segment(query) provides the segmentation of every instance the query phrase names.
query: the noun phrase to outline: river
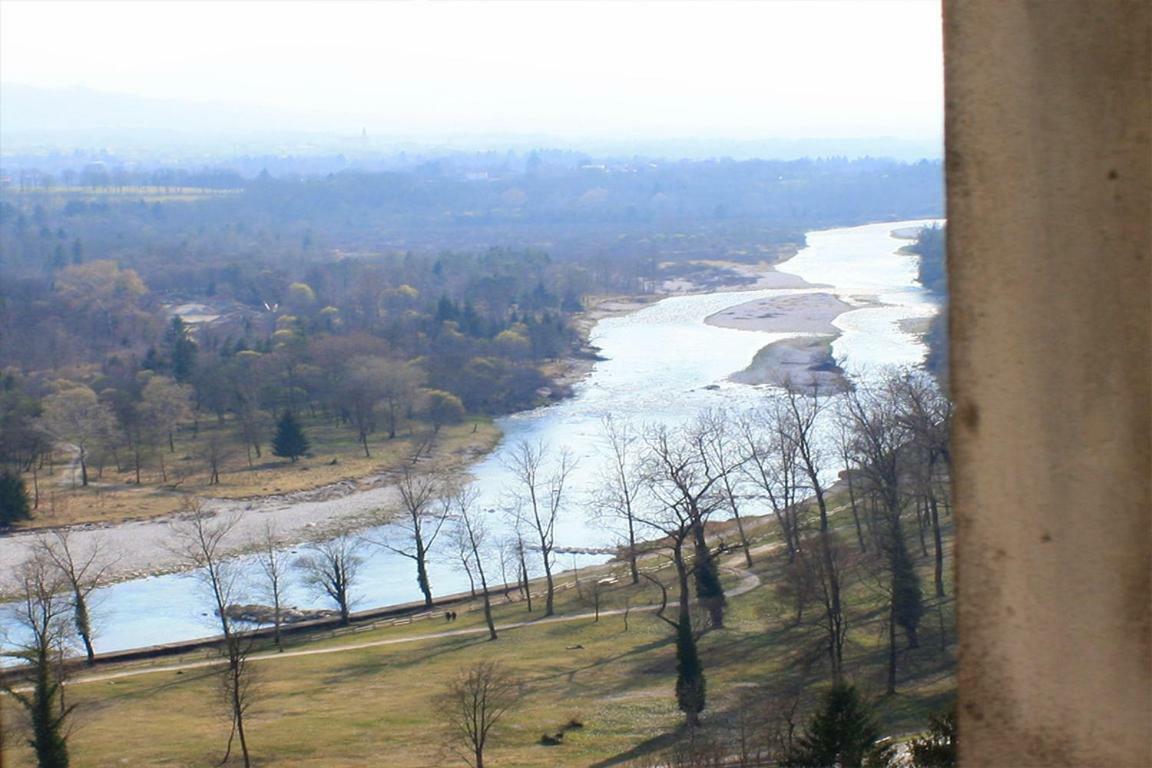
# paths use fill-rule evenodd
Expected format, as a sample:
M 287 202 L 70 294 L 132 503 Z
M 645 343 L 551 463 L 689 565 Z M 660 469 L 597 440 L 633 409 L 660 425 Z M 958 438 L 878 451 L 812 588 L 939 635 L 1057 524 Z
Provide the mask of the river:
M 554 452 L 566 447 L 579 462 L 570 479 L 570 507 L 556 529 L 558 547 L 601 547 L 613 544 L 613 533 L 587 515 L 588 501 L 602 463 L 601 417 L 608 414 L 637 424 L 684 422 L 703 408 L 720 406 L 737 411 L 751 408 L 765 396 L 762 388 L 727 382 L 727 376 L 746 367 L 757 351 L 770 342 L 803 334 L 726 329 L 705 324 L 703 319 L 723 309 L 764 297 L 817 291 L 832 292 L 856 307 L 833 321 L 841 332 L 832 349 L 849 376 L 865 379 L 886 366 L 918 365 L 927 352 L 920 338 L 901 329 L 900 320 L 930 317 L 939 309 L 934 299 L 916 283 L 916 257 L 896 253 L 907 242 L 891 237 L 894 230 L 933 223 L 929 221 L 906 221 L 809 232 L 806 247 L 777 269 L 826 287 L 758 290 L 669 297 L 633 313 L 601 320 L 590 336 L 604 357 L 570 398 L 555 405 L 506 417 L 499 422 L 505 436 L 494 452 L 471 468 L 483 510 L 491 510 L 493 528 L 500 528 L 514 482 L 505 465 L 510 448 L 523 440 L 542 441 Z M 93 594 L 93 612 L 98 618 L 97 652 L 106 652 L 213 635 L 215 618 L 195 579 L 186 574 L 171 574 L 116 583 Z M 420 598 L 411 561 L 377 546 L 370 546 L 356 588 L 358 609 L 416 600 Z M 444 552 L 434 553 L 430 571 L 433 591 L 442 595 L 467 589 L 467 579 Z M 301 607 L 332 607 L 297 584 L 289 590 L 288 602 Z M 560 568 L 602 560 L 603 556 L 560 556 Z M 388 538 L 387 527 L 366 532 L 375 540 Z

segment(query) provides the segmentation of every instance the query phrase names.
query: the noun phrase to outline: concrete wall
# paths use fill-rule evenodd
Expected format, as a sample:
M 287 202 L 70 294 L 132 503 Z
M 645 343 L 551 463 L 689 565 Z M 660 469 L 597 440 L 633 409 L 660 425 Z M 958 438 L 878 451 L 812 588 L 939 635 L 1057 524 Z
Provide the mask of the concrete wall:
M 949 257 L 952 298 L 952 388 L 957 408 L 954 442 L 958 552 L 961 759 L 964 766 L 1152 766 L 1152 685 L 1150 455 L 1152 322 L 1152 2 L 1116 0 L 945 0 Z

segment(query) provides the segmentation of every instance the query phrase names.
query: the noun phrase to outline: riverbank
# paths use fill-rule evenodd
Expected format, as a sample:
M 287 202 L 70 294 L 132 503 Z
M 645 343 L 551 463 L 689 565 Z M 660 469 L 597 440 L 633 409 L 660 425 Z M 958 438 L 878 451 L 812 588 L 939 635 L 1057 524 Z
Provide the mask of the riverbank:
M 654 414 L 682 413 L 688 419 L 693 409 L 760 398 L 756 390 L 731 388 L 718 395 L 714 385 L 752 361 L 756 370 L 745 372 L 745 383 L 777 384 L 781 377 L 772 375 L 781 368 L 816 369 L 822 377 L 835 376 L 827 344 L 814 345 L 810 336 L 778 343 L 767 353 L 761 347 L 766 340 L 755 333 L 723 332 L 704 320 L 734 301 L 747 303 L 746 297 L 724 298 L 718 294 L 745 291 L 756 284 L 799 289 L 809 295 L 821 292 L 801 278 L 778 271 L 775 264 L 762 262 L 755 265 L 709 262 L 706 283 L 679 286 L 673 301 L 637 322 L 607 324 L 597 339 L 610 350 L 602 379 L 588 386 L 586 399 L 564 400 L 561 387 L 575 388 L 597 364 L 597 350 L 588 342 L 598 322 L 632 314 L 668 297 L 663 287 L 659 293 L 637 297 L 597 296 L 577 321 L 584 343 L 580 353 L 558 364 L 552 407 L 517 415 L 501 423 L 510 433 L 510 439 L 545 439 L 556 445 L 575 440 L 577 450 L 585 450 L 603 409 L 616 410 L 624 398 L 640 395 L 639 406 Z M 345 523 L 352 527 L 380 522 L 387 510 L 396 508 L 397 495 L 392 483 L 394 476 L 367 466 L 354 477 L 307 490 L 283 485 L 279 478 L 314 480 L 322 470 L 352 471 L 342 453 L 339 467 L 331 467 L 321 456 L 302 462 L 288 473 L 270 477 L 257 488 L 266 492 L 237 499 L 215 499 L 210 508 L 237 514 L 244 521 L 237 542 L 255 538 L 269 519 L 286 522 L 288 542 L 317 536 L 334 525 Z M 155 522 L 138 521 L 99 529 L 89 537 L 111 540 L 111 548 L 125 553 L 115 570 L 121 580 L 175 569 L 178 559 L 167 550 L 172 515 Z M 490 454 L 501 438 L 499 429 L 489 424 L 494 433 L 472 453 L 455 456 L 453 470 L 471 469 L 488 490 L 494 507 L 502 503 L 498 496 L 510 483 L 498 470 L 499 458 Z M 141 594 L 151 595 L 171 607 L 178 598 L 178 579 L 127 589 L 125 603 L 144 626 L 148 617 L 139 606 Z M 11 573 L 24 554 L 0 539 L 0 578 Z M 388 596 L 406 594 L 411 585 L 381 583 L 373 599 L 382 602 L 397 602 Z M 827 293 L 821 300 L 826 323 L 847 306 Z M 596 540 L 597 533 L 575 525 L 566 535 L 573 542 Z M 381 581 L 397 571 L 375 553 L 372 558 Z M 888 253 L 888 231 L 883 232 L 884 245 L 869 244 L 876 253 Z M 875 241 L 880 235 L 879 224 L 864 228 Z M 688 288 L 697 289 L 698 299 L 684 294 Z M 442 437 L 462 428 L 445 426 Z M 780 350 L 805 353 L 800 360 Z M 86 528 L 75 528 L 76 535 L 89 536 Z M 710 307 L 698 314 L 688 307 Z M 693 381 L 690 391 L 682 391 L 686 381 Z M 348 429 L 339 434 L 350 443 Z
M 249 659 L 260 681 L 252 716 L 246 723 L 255 758 L 264 763 L 301 768 L 363 764 L 364 756 L 386 754 L 394 765 L 439 765 L 445 762 L 445 742 L 428 734 L 443 710 L 438 695 L 464 665 L 481 658 L 499 662 L 524 683 L 518 706 L 510 710 L 486 757 L 500 765 L 610 766 L 643 760 L 662 764 L 683 720 L 674 697 L 675 664 L 673 634 L 654 613 L 662 598 L 659 588 L 646 578 L 634 587 L 619 563 L 612 583 L 600 583 L 606 572 L 581 571 L 579 588 L 573 574 L 557 577 L 556 616 L 544 618 L 538 601 L 532 614 L 520 600 L 497 601 L 492 609 L 500 640 L 490 643 L 479 602 L 453 604 L 459 621 L 446 623 L 442 608 L 427 618 L 383 616 L 348 627 L 292 632 L 281 654 L 266 640 L 257 642 Z M 805 714 L 821 689 L 827 684 L 827 668 L 811 622 L 796 622 L 792 594 L 772 587 L 787 582 L 787 558 L 773 556 L 780 544 L 776 525 L 767 522 L 754 538 L 750 569 L 739 551 L 724 555 L 722 577 L 729 596 L 725 630 L 704 633 L 697 649 L 709 683 L 705 723 L 711 737 L 734 743 L 748 732 L 749 701 L 798 703 Z M 220 656 L 207 647 L 178 656 L 127 661 L 80 673 L 67 689 L 80 723 L 69 744 L 91 764 L 200 765 L 217 762 L 228 736 L 228 719 L 221 720 L 214 669 Z M 921 626 L 921 647 L 900 652 L 897 696 L 883 696 L 887 664 L 884 597 L 865 579 L 848 582 L 843 596 L 850 629 L 843 655 L 856 685 L 874 700 L 883 733 L 896 734 L 922 730 L 929 714 L 949 707 L 954 697 L 955 640 L 952 599 L 934 601 Z M 23 739 L 11 738 L 5 757 L 20 765 L 33 759 Z M 836 513 L 830 521 L 846 542 L 853 541 L 851 516 Z M 565 732 L 557 743 L 541 742 L 541 733 Z M 917 561 L 921 579 L 931 579 L 929 563 Z M 775 721 L 755 709 L 756 720 L 769 729 Z M 950 552 L 953 531 L 948 524 L 942 533 Z
M 400 508 L 400 498 L 395 482 L 402 467 L 400 463 L 377 464 L 371 474 L 306 489 L 239 498 L 200 497 L 203 510 L 236 520 L 227 542 L 229 549 L 246 550 L 262 537 L 269 524 L 285 542 L 297 543 L 335 529 L 355 529 L 387 522 Z M 183 571 L 180 555 L 172 550 L 172 528 L 186 513 L 179 510 L 151 517 L 90 522 L 56 528 L 68 530 L 70 543 L 78 553 L 90 552 L 96 546 L 112 561 L 103 578 L 106 584 Z M 421 466 L 449 476 L 463 476 L 468 468 L 492 451 L 502 437 L 499 428 L 489 421 L 446 427 L 437 438 L 422 448 L 418 461 Z M 29 556 L 37 540 L 53 528 L 13 532 L 0 539 L 0 595 L 12 593 L 17 566 Z M 325 464 L 325 458 L 299 461 L 294 471 L 308 472 L 310 463 Z M 411 463 L 411 453 L 407 453 L 402 464 Z

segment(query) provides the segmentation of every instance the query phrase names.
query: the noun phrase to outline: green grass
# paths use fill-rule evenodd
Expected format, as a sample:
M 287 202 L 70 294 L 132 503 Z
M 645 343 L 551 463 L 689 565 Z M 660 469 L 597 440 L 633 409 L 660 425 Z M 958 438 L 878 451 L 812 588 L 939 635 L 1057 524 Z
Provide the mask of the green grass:
M 425 640 L 255 663 L 259 694 L 246 728 L 257 765 L 290 767 L 460 765 L 440 724 L 435 697 L 458 670 L 481 659 L 497 659 L 510 668 L 524 685 L 522 699 L 498 729 L 486 760 L 493 766 L 565 766 L 624 765 L 658 752 L 679 735 L 682 719 L 674 700 L 675 658 L 669 628 L 649 611 L 632 611 L 627 632 L 619 614 L 503 630 L 498 641 L 489 643 L 484 634 Z M 71 743 L 76 768 L 115 766 L 206 766 L 218 763 L 229 731 L 209 669 L 159 672 L 70 686 L 69 700 L 78 706 Z M 759 556 L 753 569 L 763 584 L 730 600 L 725 629 L 704 634 L 700 647 L 708 684 L 707 732 L 730 739 L 742 719 L 760 730 L 770 725 L 772 705 L 786 704 L 799 690 L 806 709 L 827 683 L 827 666 L 819 648 L 819 630 L 810 625 L 792 626 L 791 608 L 775 592 L 784 556 L 778 552 Z M 851 680 L 874 701 L 886 734 L 923 730 L 928 712 L 945 708 L 954 694 L 954 641 L 951 600 L 944 601 L 947 635 L 942 639 L 932 608 L 921 624 L 921 649 L 901 654 L 897 695 L 883 698 L 886 657 L 883 598 L 864 574 L 849 581 L 845 596 L 851 610 L 846 665 Z M 294 640 L 286 650 L 330 648 L 484 626 L 478 603 L 449 626 L 439 618 Z M 602 595 L 602 610 L 655 604 L 659 592 L 648 582 L 632 587 L 624 577 Z M 557 613 L 574 616 L 591 610 L 587 588 L 600 573 L 582 572 L 582 589 L 558 592 Z M 540 617 L 542 602 L 531 615 L 519 601 L 496 606 L 498 624 Z M 561 746 L 545 747 L 538 740 L 575 717 L 586 727 L 568 732 Z M 27 750 L 9 746 L 10 766 L 32 765 Z M 931 559 L 918 558 L 926 596 L 931 594 Z M 759 544 L 775 541 L 773 525 L 755 525 Z M 723 563 L 740 568 L 743 555 L 729 554 Z M 732 587 L 742 576 L 727 570 L 726 583 Z M 572 574 L 563 574 L 557 583 L 572 583 Z M 851 524 L 847 515 L 837 515 L 839 525 Z M 100 675 L 132 667 L 99 669 Z

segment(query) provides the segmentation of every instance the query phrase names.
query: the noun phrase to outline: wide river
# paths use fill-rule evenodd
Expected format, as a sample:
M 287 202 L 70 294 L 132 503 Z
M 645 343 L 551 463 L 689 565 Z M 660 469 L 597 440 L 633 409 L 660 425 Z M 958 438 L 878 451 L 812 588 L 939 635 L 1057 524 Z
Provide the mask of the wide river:
M 885 367 L 919 365 L 927 352 L 920 338 L 901 329 L 900 320 L 931 317 L 939 308 L 916 281 L 916 258 L 896 252 L 906 242 L 891 236 L 895 230 L 934 223 L 930 221 L 905 221 L 809 232 L 805 249 L 777 268 L 823 287 L 803 289 L 771 289 L 669 297 L 629 315 L 604 319 L 594 327 L 591 339 L 604 356 L 571 398 L 554 405 L 500 419 L 504 437 L 494 452 L 470 469 L 480 493 L 481 509 L 492 510 L 492 527 L 501 528 L 513 483 L 505 464 L 510 449 L 522 440 L 543 441 L 553 453 L 567 447 L 579 462 L 569 481 L 569 508 L 556 529 L 558 547 L 601 547 L 613 544 L 614 534 L 588 515 L 588 501 L 604 459 L 599 420 L 608 413 L 637 425 L 684 422 L 708 406 L 740 411 L 753 407 L 766 396 L 763 389 L 729 382 L 727 376 L 746 367 L 757 351 L 772 341 L 802 335 L 717 328 L 703 323 L 710 314 L 754 299 L 815 291 L 832 292 L 857 307 L 839 316 L 834 323 L 841 331 L 832 350 L 850 376 L 864 378 Z M 196 581 L 187 574 L 172 574 L 122 582 L 99 589 L 92 600 L 98 620 L 97 652 L 104 652 L 205 637 L 214 633 L 213 615 Z M 411 561 L 372 545 L 355 591 L 358 609 L 416 600 L 420 598 Z M 467 590 L 467 576 L 452 563 L 446 548 L 434 553 L 430 569 L 434 593 L 445 594 Z M 290 591 L 287 602 L 302 607 L 332 607 L 297 584 Z M 605 559 L 601 557 L 561 555 L 560 568 Z M 374 540 L 388 539 L 388 527 L 367 532 Z M 866 307 L 860 297 L 880 303 Z

